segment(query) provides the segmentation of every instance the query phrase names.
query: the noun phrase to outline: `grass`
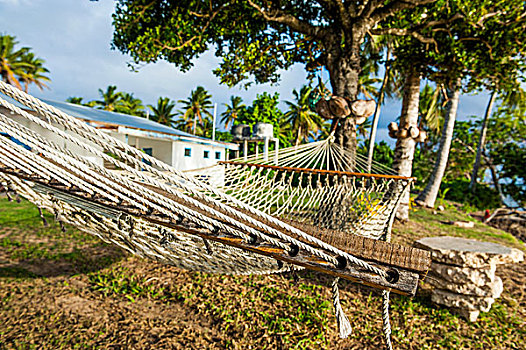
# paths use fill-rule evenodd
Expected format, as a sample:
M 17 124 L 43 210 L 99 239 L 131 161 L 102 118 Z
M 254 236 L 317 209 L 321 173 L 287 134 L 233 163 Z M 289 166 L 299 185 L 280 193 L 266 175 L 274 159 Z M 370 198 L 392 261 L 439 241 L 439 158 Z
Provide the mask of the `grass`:
M 348 340 L 340 340 L 337 336 L 329 286 L 331 279 L 324 275 L 308 271 L 270 276 L 228 276 L 191 272 L 125 255 L 122 251 L 68 226 L 64 234 L 49 214 L 44 214 L 50 225 L 44 228 L 37 209 L 27 202 L 15 203 L 0 197 L 0 320 L 0 349 L 70 349 L 72 344 L 79 349 L 115 348 L 278 349 L 379 348 L 381 343 L 381 297 L 377 291 L 345 281 L 341 283 L 341 299 L 354 331 Z M 392 296 L 391 318 L 395 348 L 400 349 L 520 349 L 525 341 L 526 298 L 523 289 L 525 268 L 521 265 L 500 272 L 505 283 L 505 292 L 488 313 L 482 313 L 477 323 L 469 323 L 447 310 L 430 303 L 429 292 L 424 285 L 416 297 Z M 446 211 L 414 210 L 409 223 L 395 225 L 393 235 L 396 241 L 408 244 L 420 237 L 445 234 L 491 241 L 524 249 L 524 245 L 508 234 L 476 222 L 472 230 L 449 225 L 446 221 L 473 220 L 452 204 L 446 204 Z
M 478 221 L 469 216 L 453 205 L 449 205 L 447 210 L 437 212 L 429 209 L 419 208 L 413 211 L 411 217 L 412 221 L 428 227 L 424 232 L 430 235 L 447 235 L 487 241 L 491 241 L 502 244 L 515 247 L 520 249 L 524 249 L 524 244 L 515 238 L 512 234 L 493 228 Z M 450 221 L 469 221 L 474 222 L 474 228 L 463 228 L 449 224 Z

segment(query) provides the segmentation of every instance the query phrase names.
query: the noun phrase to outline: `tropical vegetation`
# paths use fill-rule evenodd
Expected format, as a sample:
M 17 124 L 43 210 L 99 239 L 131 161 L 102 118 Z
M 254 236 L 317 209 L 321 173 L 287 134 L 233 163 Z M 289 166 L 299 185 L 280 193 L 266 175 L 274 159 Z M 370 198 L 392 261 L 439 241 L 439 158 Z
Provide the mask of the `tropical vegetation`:
M 204 131 L 204 127 L 207 119 L 213 117 L 210 109 L 214 108 L 210 97 L 212 97 L 204 87 L 198 86 L 196 89 L 191 91 L 189 97 L 185 100 L 177 101 L 183 105 L 182 110 L 178 111 L 180 118 L 175 122 L 175 126 L 183 131 L 190 132 L 195 135 L 202 135 Z
M 49 71 L 44 65 L 45 61 L 34 54 L 29 47 L 25 47 L 17 48 L 18 42 L 14 36 L 0 34 L 0 78 L 5 82 L 27 92 L 31 84 L 35 85 L 41 90 L 47 87 L 46 82 L 51 81 L 48 75 Z

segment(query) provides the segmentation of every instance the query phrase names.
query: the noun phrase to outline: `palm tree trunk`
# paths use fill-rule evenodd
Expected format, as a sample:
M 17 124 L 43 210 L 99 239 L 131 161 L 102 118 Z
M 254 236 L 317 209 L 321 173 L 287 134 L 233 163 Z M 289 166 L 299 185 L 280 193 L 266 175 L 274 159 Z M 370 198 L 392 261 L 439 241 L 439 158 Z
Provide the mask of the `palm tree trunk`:
M 492 112 L 493 105 L 495 101 L 496 97 L 496 93 L 494 90 L 491 94 L 485 113 L 484 119 L 482 125 L 481 130 L 476 156 L 469 188 L 471 192 L 475 191 L 477 181 L 478 171 L 480 167 L 481 156 L 484 148 L 486 135 L 487 131 L 487 123 L 490 116 Z
M 434 207 L 434 206 L 447 164 L 453 133 L 457 112 L 460 95 L 461 79 L 459 78 L 453 86 L 448 91 L 448 106 L 441 137 L 440 144 L 435 165 L 433 171 L 425 188 L 421 194 L 417 197 L 416 202 L 420 205 L 428 207 Z
M 300 137 L 301 133 L 301 124 L 298 129 L 296 139 L 295 146 L 297 147 L 299 145 L 301 136 Z
M 419 103 L 420 91 L 420 72 L 413 68 L 407 72 L 404 84 L 404 92 L 399 129 L 408 129 L 412 126 L 416 127 L 418 122 Z M 398 138 L 396 144 L 394 152 L 394 160 L 393 167 L 399 175 L 409 177 L 412 173 L 412 166 L 416 141 L 410 136 Z M 409 217 L 409 191 L 402 198 L 396 216 L 399 220 L 406 221 Z
M 498 192 L 500 200 L 503 205 L 508 206 L 505 200 L 506 198 L 502 191 L 502 187 L 500 186 L 499 179 L 497 173 L 496 167 L 492 164 L 490 162 L 489 167 L 492 177 L 494 185 L 494 186 Z
M 370 172 L 373 158 L 373 154 L 374 150 L 377 127 L 380 114 L 381 106 L 384 100 L 385 90 L 389 77 L 391 66 L 388 62 L 390 58 L 390 48 L 387 49 L 385 70 L 383 79 L 376 105 L 373 119 L 369 141 L 368 153 L 367 166 L 367 172 Z

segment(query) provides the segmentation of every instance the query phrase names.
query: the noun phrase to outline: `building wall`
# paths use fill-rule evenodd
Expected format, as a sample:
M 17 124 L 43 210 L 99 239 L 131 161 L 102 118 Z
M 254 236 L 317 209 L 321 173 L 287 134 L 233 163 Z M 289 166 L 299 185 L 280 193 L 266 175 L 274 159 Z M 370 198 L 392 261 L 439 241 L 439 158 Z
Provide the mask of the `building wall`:
M 172 140 L 165 140 L 155 139 L 129 135 L 127 138 L 128 144 L 144 151 L 151 149 L 153 157 L 161 161 L 170 165 L 173 165 L 172 160 Z
M 210 145 L 206 145 L 189 142 L 180 141 L 173 143 L 173 161 L 175 167 L 213 186 L 218 187 L 224 186 L 224 171 L 223 167 L 214 167 L 218 161 L 222 161 L 226 160 L 226 153 L 228 150 L 222 147 Z M 208 152 L 208 158 L 205 157 L 205 152 Z M 190 152 L 189 156 L 187 150 L 191 151 Z
M 175 141 L 173 144 L 173 153 L 172 163 L 174 167 L 183 171 L 213 166 L 219 161 L 225 161 L 226 148 L 210 145 L 205 145 L 191 142 Z M 208 158 L 205 157 L 205 152 L 208 152 Z M 216 157 L 216 151 L 217 153 L 218 158 Z M 190 152 L 188 155 L 188 149 Z

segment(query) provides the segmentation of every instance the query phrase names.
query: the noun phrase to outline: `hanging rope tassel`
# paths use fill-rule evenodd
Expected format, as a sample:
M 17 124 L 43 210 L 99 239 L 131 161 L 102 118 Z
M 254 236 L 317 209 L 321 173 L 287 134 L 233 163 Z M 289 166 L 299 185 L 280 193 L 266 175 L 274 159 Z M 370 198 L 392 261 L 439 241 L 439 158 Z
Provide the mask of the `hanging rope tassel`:
M 344 339 L 348 337 L 352 332 L 352 328 L 350 323 L 341 306 L 339 294 L 339 289 L 338 285 L 339 277 L 336 277 L 332 283 L 332 291 L 333 305 L 335 310 L 335 314 L 337 322 L 339 333 L 340 338 Z
M 64 219 L 60 212 L 60 206 L 58 200 L 50 193 L 47 194 L 50 196 L 50 200 L 52 204 L 52 211 L 54 215 L 55 221 L 57 221 L 59 224 L 62 232 L 65 233 L 66 229 L 63 223 Z
M 382 290 L 383 304 L 382 316 L 383 318 L 383 327 L 384 335 L 385 339 L 386 349 L 391 350 L 392 350 L 391 335 L 391 328 L 389 316 L 389 310 L 390 292 L 385 290 L 383 292 Z
M 44 216 L 43 212 L 41 207 L 38 207 L 39 214 L 42 220 L 44 228 L 45 227 L 49 226 L 48 225 L 48 223 L 45 217 Z
M 6 187 L 6 192 L 5 190 L 6 196 L 9 202 L 13 201 L 13 199 L 10 192 L 13 191 L 8 187 Z
M 213 255 L 213 252 L 214 254 L 211 244 L 207 241 L 209 240 L 207 240 L 203 238 L 204 245 L 206 249 L 208 255 Z

